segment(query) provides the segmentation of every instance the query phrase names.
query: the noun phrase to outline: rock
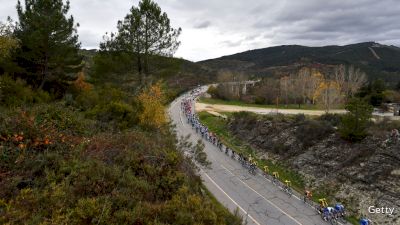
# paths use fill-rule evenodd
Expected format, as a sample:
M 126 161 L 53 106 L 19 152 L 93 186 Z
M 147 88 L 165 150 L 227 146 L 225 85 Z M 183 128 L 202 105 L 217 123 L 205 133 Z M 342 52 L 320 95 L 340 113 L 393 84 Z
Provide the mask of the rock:
M 247 142 L 256 149 L 263 158 L 267 157 L 277 162 L 286 162 L 288 166 L 297 171 L 305 177 L 306 183 L 314 187 L 330 182 L 341 184 L 335 195 L 336 200 L 344 203 L 355 213 L 366 213 L 369 205 L 396 206 L 400 211 L 400 151 L 398 146 L 392 146 L 388 148 L 381 148 L 384 136 L 369 136 L 360 143 L 352 144 L 342 140 L 336 131 L 316 140 L 312 140 L 311 145 L 306 145 L 296 137 L 299 124 L 289 119 L 259 120 L 255 123 L 243 119 L 236 121 L 231 121 L 229 125 L 230 131 L 243 141 Z M 371 215 L 371 219 L 377 224 L 400 224 L 398 213 L 393 219 L 380 215 Z

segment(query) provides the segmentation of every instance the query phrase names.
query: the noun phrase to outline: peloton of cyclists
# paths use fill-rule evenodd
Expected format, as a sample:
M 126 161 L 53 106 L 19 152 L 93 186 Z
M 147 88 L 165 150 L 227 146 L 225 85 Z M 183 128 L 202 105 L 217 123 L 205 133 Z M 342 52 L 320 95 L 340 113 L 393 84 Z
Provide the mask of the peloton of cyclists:
M 223 152 L 225 146 L 225 152 L 228 156 L 231 151 L 231 157 L 236 159 L 236 155 L 239 161 L 244 165 L 250 169 L 248 170 L 254 174 L 258 164 L 255 158 L 249 153 L 248 161 L 245 156 L 240 152 L 236 153 L 233 149 L 223 145 L 223 144 L 215 134 L 209 131 L 207 127 L 200 122 L 199 118 L 192 108 L 193 103 L 196 99 L 201 93 L 200 91 L 194 91 L 191 96 L 184 99 L 181 103 L 181 109 L 186 117 L 187 121 L 196 132 L 196 133 L 200 133 L 203 138 L 219 148 Z M 327 202 L 325 198 L 319 200 L 320 205 L 317 210 L 322 214 L 324 220 L 328 221 L 332 219 L 336 219 L 340 217 L 345 218 L 345 209 L 342 204 L 338 203 L 333 207 L 328 206 Z M 304 197 L 305 202 L 308 198 L 311 202 L 312 198 L 312 194 L 310 190 L 305 190 Z M 371 225 L 371 221 L 363 217 L 362 217 L 360 221 L 360 225 Z M 279 173 L 275 171 L 272 174 L 273 182 L 275 185 L 279 178 Z M 290 192 L 291 185 L 291 181 L 285 180 L 286 185 L 282 187 Z M 266 164 L 263 169 L 265 176 L 270 172 L 268 167 Z M 400 133 L 393 131 L 392 133 L 392 137 L 398 138 Z

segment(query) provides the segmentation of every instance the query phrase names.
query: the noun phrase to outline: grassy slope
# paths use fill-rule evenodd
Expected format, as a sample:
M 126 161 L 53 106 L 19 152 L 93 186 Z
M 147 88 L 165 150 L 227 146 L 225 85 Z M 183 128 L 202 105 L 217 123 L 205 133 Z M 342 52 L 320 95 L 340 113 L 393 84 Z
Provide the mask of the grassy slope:
M 219 117 L 214 116 L 206 112 L 200 112 L 199 115 L 200 119 L 212 132 L 217 134 L 221 139 L 223 143 L 233 149 L 237 152 L 240 152 L 246 155 L 252 154 L 254 159 L 255 152 L 252 148 L 238 139 L 232 134 L 228 131 L 227 124 L 226 120 Z M 302 176 L 297 173 L 293 171 L 288 170 L 283 164 L 274 163 L 270 160 L 258 160 L 258 164 L 261 169 L 266 165 L 268 166 L 271 172 L 276 171 L 279 173 L 281 180 L 288 180 L 292 181 L 293 188 L 301 193 L 303 192 L 304 188 L 304 182 Z

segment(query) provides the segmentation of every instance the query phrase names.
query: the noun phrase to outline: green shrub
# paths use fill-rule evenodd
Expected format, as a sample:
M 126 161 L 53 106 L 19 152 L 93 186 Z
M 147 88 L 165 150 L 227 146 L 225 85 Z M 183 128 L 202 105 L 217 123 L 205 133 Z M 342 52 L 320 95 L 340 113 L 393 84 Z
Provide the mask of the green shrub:
M 304 122 L 306 120 L 306 116 L 303 114 L 296 114 L 294 117 L 294 122 L 297 124 Z
M 265 97 L 257 96 L 254 98 L 254 102 L 255 104 L 259 104 L 262 105 L 260 104 L 265 104 L 266 100 Z
M 74 102 L 71 104 L 78 108 L 85 111 L 93 108 L 98 104 L 100 104 L 101 100 L 99 93 L 95 90 L 89 90 L 91 91 L 86 91 L 81 93 L 76 97 Z
M 212 98 L 218 98 L 218 91 L 217 87 L 211 85 L 211 87 L 210 85 L 207 91 L 207 93 L 211 95 Z
M 334 130 L 331 124 L 326 121 L 310 120 L 305 120 L 304 123 L 299 126 L 298 127 L 296 131 L 296 138 L 301 142 L 302 142 L 304 147 L 308 147 L 319 141 L 323 140 L 325 138 L 330 134 L 334 132 Z
M 117 123 L 118 128 L 124 129 L 132 126 L 136 124 L 137 119 L 137 115 L 135 110 L 132 105 L 119 101 L 114 101 L 107 104 L 102 104 L 96 105 L 93 109 L 89 110 L 86 114 L 89 118 L 93 118 L 98 120 L 102 122 L 112 122 Z
M 336 127 L 340 124 L 341 120 L 341 115 L 338 114 L 326 113 L 324 114 L 318 118 L 319 120 L 329 122 L 332 126 Z
M 50 99 L 50 95 L 46 92 L 39 90 L 34 91 L 31 87 L 27 85 L 25 81 L 20 79 L 15 80 L 10 77 L 11 76 L 3 75 L 0 78 L 0 101 L 1 105 L 8 107 L 12 107 L 21 106 L 25 104 L 30 104 L 44 102 L 48 102 Z

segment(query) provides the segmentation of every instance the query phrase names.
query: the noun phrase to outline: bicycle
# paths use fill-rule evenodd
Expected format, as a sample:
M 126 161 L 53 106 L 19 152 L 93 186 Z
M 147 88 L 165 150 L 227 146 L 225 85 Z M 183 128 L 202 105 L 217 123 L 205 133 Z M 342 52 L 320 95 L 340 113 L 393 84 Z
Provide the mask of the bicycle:
M 284 185 L 282 190 L 288 194 L 290 198 L 293 194 L 293 192 L 290 186 L 291 185 L 291 181 L 287 180 L 285 180 L 285 185 Z
M 335 216 L 331 215 L 330 214 L 329 219 L 328 221 L 333 225 L 337 225 L 338 223 L 337 218 Z
M 249 169 L 249 173 L 253 175 L 256 175 L 256 166 L 253 164 L 251 164 Z
M 264 166 L 264 173 L 263 174 L 265 178 L 268 178 L 269 169 L 268 166 Z
M 345 211 L 341 212 L 337 212 L 337 217 L 336 215 L 337 220 L 344 224 L 347 224 L 346 215 Z
M 279 173 L 277 172 L 273 172 L 272 175 L 272 182 L 274 185 L 278 185 L 278 183 Z
M 312 201 L 312 194 L 311 192 L 306 190 L 303 197 L 303 202 L 310 205 L 311 207 Z

